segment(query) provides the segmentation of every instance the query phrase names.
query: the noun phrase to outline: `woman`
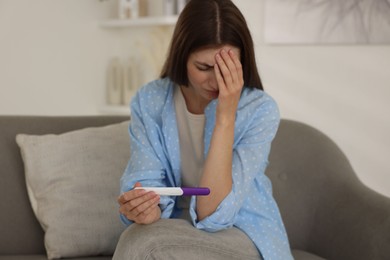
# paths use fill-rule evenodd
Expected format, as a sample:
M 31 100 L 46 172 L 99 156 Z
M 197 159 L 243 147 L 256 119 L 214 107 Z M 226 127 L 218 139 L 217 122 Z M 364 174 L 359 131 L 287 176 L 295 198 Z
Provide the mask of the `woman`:
M 121 181 L 122 194 L 118 199 L 122 221 L 130 226 L 122 235 L 113 259 L 199 259 L 203 257 L 214 259 L 292 259 L 286 234 L 277 206 L 273 198 L 269 179 L 264 175 L 271 143 L 276 133 L 279 122 L 278 108 L 272 98 L 262 91 L 262 85 L 256 66 L 253 42 L 243 15 L 230 0 L 194 0 L 189 2 L 181 14 L 176 25 L 167 59 L 160 78 L 142 87 L 131 102 L 131 123 L 129 128 L 131 144 L 131 157 Z M 133 187 L 165 187 L 196 186 L 208 187 L 212 192 L 207 196 L 178 197 L 162 196 Z

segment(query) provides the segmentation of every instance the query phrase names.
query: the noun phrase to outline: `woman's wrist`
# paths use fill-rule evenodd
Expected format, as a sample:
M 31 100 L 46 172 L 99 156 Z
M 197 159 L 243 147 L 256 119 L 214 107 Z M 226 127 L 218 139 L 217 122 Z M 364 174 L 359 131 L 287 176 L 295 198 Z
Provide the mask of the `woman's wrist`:
M 218 115 L 217 113 L 216 122 L 216 127 L 219 126 L 223 127 L 224 128 L 229 127 L 233 127 L 234 128 L 236 116 L 235 113 L 229 113 L 231 114 Z

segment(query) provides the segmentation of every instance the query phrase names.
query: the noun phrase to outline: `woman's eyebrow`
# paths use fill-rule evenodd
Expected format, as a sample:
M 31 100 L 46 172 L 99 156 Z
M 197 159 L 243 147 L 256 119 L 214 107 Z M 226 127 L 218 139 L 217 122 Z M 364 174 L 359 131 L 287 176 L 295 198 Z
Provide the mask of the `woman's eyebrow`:
M 198 61 L 195 61 L 196 64 L 201 66 L 210 67 L 211 68 L 215 66 L 213 65 L 211 65 L 207 63 Z

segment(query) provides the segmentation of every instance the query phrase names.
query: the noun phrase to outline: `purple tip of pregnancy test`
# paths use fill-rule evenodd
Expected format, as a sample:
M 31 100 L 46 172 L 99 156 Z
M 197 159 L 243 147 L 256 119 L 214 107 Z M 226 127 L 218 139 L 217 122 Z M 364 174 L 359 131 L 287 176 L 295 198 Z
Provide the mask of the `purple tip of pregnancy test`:
M 183 196 L 190 196 L 194 195 L 199 196 L 205 196 L 210 194 L 210 189 L 208 188 L 201 188 L 185 187 L 180 188 L 183 190 Z

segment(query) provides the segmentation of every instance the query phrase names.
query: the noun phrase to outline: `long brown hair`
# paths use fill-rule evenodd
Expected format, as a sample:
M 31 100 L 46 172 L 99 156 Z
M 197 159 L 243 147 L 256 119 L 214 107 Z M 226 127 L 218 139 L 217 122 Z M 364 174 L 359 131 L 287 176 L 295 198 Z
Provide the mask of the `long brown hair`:
M 188 86 L 187 67 L 187 61 L 191 53 L 202 48 L 209 47 L 215 47 L 227 44 L 231 45 L 239 49 L 243 70 L 244 86 L 264 89 L 257 69 L 255 57 L 253 41 L 245 19 L 240 11 L 231 0 L 190 0 L 180 15 L 176 24 L 167 57 L 160 76 L 162 77 L 169 77 L 175 84 Z

